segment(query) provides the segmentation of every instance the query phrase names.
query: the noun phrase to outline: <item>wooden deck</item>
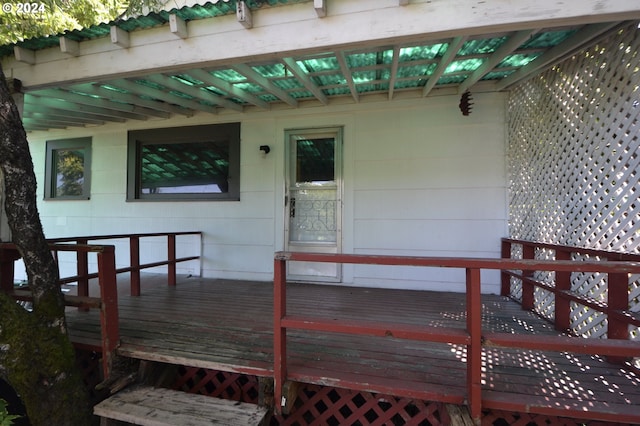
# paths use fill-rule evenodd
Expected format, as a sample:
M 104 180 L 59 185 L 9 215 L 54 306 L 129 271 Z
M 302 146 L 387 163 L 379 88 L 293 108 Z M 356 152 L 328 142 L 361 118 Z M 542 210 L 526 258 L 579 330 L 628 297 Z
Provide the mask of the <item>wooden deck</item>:
M 121 343 L 118 352 L 124 356 L 261 376 L 273 376 L 273 286 L 269 283 L 179 278 L 176 287 L 167 287 L 165 276 L 147 276 L 143 278 L 142 296 L 129 297 L 124 276 L 120 275 L 119 306 Z M 465 403 L 466 394 L 465 348 L 454 345 L 403 340 L 390 337 L 364 337 L 316 332 L 290 331 L 288 335 L 288 375 L 298 381 L 459 404 Z M 619 414 L 640 424 L 640 377 L 629 369 L 609 364 L 600 357 L 562 353 L 485 347 L 483 354 L 482 407 L 515 411 L 524 404 L 533 412 L 558 416 L 576 413 L 573 417 L 613 422 Z M 385 322 L 465 328 L 465 294 L 354 288 L 342 286 L 288 284 L 288 311 L 289 315 L 308 314 L 337 321 L 370 319 Z M 520 334 L 557 335 L 552 326 L 502 296 L 483 296 L 483 332 L 497 331 Z M 98 311 L 84 312 L 69 308 L 68 320 L 71 339 L 78 345 L 100 348 Z

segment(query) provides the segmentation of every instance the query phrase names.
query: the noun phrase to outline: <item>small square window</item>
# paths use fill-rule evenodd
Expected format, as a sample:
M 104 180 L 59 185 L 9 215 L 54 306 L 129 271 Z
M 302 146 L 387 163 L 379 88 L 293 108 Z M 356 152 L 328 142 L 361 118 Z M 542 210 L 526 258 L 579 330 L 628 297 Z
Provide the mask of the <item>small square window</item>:
M 239 200 L 240 138 L 240 123 L 224 124 L 135 131 L 129 132 L 128 159 L 128 200 L 162 200 L 166 201 L 185 200 Z
M 51 141 L 46 142 L 45 187 L 45 199 L 85 200 L 90 198 L 91 142 L 91 138 L 77 138 Z

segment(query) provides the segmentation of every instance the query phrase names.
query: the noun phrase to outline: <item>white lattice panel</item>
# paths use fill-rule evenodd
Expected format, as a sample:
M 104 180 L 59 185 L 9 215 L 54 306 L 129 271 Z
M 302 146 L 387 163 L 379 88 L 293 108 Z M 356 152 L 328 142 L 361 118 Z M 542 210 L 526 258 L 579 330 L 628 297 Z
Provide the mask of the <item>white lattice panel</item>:
M 513 238 L 640 254 L 640 32 L 636 23 L 625 28 L 609 35 L 593 46 L 514 88 L 509 98 L 508 147 L 510 186 L 510 234 Z M 583 306 L 572 305 L 572 327 L 578 334 L 595 337 L 606 334 L 606 319 Z M 601 275 L 573 274 L 571 288 L 596 299 L 606 300 L 606 283 Z M 630 281 L 630 306 L 633 311 L 640 312 L 640 277 L 632 277 Z M 552 307 L 545 292 L 536 292 L 536 303 L 541 314 L 549 317 Z M 632 339 L 640 339 L 640 329 L 631 330 Z M 511 288 L 517 290 L 517 282 Z

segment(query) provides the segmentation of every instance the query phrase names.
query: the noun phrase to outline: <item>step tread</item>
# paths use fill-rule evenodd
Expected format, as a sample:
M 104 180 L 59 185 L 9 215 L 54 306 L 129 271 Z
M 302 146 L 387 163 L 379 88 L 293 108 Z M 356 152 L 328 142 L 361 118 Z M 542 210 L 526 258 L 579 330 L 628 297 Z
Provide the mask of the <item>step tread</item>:
M 221 399 L 198 394 L 194 394 L 162 388 L 157 388 L 146 386 L 140 386 L 120 392 L 101 402 L 94 407 L 94 414 L 106 418 L 132 423 L 137 425 L 158 426 L 178 425 L 185 426 L 195 426 L 216 424 L 240 426 L 258 425 L 267 413 L 267 409 L 253 404 Z

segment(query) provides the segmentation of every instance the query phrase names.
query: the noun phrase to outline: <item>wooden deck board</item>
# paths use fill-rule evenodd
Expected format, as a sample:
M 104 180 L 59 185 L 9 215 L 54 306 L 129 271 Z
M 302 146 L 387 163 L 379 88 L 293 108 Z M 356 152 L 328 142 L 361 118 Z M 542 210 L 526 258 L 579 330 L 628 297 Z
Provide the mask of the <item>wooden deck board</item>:
M 174 289 L 145 276 L 142 296 L 130 297 L 126 291 L 120 290 L 119 304 L 121 340 L 120 353 L 127 356 L 262 376 L 273 374 L 273 293 L 271 283 L 260 283 L 182 278 Z M 289 352 L 288 368 L 291 376 L 305 382 L 395 394 L 399 396 L 426 397 L 445 402 L 461 403 L 465 400 L 466 354 L 463 346 L 378 337 L 367 337 L 292 330 L 288 332 Z M 608 363 L 598 357 L 502 348 L 484 348 L 483 405 L 506 408 L 513 401 L 528 405 L 537 412 L 563 416 L 570 412 L 584 411 L 583 418 L 610 419 L 612 410 L 627 414 L 634 412 L 640 424 L 640 379 L 632 372 Z M 465 294 L 368 289 L 337 286 L 289 284 L 288 289 L 288 313 L 292 315 L 312 315 L 322 319 L 387 321 L 395 323 L 465 328 Z M 483 327 L 484 331 L 547 335 L 558 335 L 550 324 L 521 309 L 517 304 L 499 296 L 483 296 Z M 68 318 L 70 334 L 74 342 L 99 344 L 99 319 L 96 311 L 84 312 L 69 310 Z

